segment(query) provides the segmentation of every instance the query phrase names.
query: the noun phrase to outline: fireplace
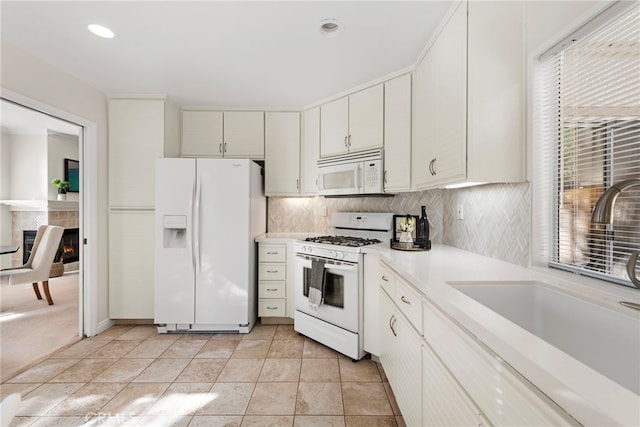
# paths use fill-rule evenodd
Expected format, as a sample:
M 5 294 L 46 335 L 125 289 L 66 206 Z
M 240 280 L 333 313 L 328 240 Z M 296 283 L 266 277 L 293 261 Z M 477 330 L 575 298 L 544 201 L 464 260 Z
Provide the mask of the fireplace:
M 64 250 L 62 258 L 64 264 L 79 261 L 79 228 L 65 228 L 62 239 Z M 30 253 L 31 253 L 37 232 L 36 230 L 23 230 L 23 264 L 27 263 Z

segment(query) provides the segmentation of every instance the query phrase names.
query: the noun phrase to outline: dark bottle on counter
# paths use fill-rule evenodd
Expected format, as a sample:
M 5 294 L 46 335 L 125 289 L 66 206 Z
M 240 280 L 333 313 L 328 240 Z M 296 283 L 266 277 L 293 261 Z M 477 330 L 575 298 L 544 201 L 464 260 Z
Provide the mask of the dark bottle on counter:
M 427 249 L 431 249 L 431 245 L 429 233 L 429 224 L 426 212 L 426 206 L 421 206 L 421 217 L 417 220 L 416 231 L 416 245 Z

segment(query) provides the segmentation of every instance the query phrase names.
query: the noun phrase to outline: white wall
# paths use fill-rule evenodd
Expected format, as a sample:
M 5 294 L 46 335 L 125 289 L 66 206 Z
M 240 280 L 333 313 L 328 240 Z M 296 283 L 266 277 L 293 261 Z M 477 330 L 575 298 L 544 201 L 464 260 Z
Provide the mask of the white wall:
M 107 141 L 107 104 L 106 95 L 85 83 L 34 57 L 2 39 L 1 44 L 1 88 L 12 92 L 80 117 L 97 124 L 97 147 L 92 147 L 97 151 L 98 165 L 91 173 L 97 174 L 97 188 L 95 192 L 98 198 L 97 215 L 97 235 L 86 236 L 93 242 L 97 258 L 98 322 L 108 319 L 108 271 L 107 220 L 107 169 L 106 160 L 108 156 Z
M 0 199 L 8 199 L 10 192 L 10 146 L 8 142 L 9 136 L 3 133 L 0 136 Z M 0 245 L 10 245 L 12 242 L 12 217 L 8 205 L 0 205 Z M 0 256 L 0 268 L 6 268 L 11 266 L 11 255 Z
M 47 153 L 47 138 L 45 134 L 39 135 L 6 135 L 6 143 L 10 146 L 9 150 L 10 154 L 9 178 L 10 184 L 9 199 L 16 200 L 46 200 L 48 170 Z
M 64 179 L 64 159 L 79 160 L 79 154 L 78 137 L 72 135 L 52 134 L 48 136 L 48 177 L 47 181 L 48 197 L 49 200 L 55 200 L 57 197 L 57 187 L 50 183 L 54 178 Z M 66 200 L 71 201 L 79 201 L 79 193 L 68 192 Z
M 570 34 L 596 14 L 614 2 L 610 0 L 590 1 L 525 1 L 526 51 L 528 55 L 549 48 Z

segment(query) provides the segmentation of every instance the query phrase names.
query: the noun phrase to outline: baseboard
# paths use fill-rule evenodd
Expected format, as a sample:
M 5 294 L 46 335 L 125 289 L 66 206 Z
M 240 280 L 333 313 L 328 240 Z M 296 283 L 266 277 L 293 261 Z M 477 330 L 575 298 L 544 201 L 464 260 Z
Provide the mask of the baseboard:
M 115 320 L 110 319 L 106 319 L 98 323 L 97 327 L 97 331 L 96 334 L 103 332 L 116 324 Z
M 292 325 L 294 322 L 294 320 L 290 318 L 286 317 L 261 317 L 260 320 L 260 324 L 265 325 L 272 325 L 283 324 Z
M 116 325 L 153 325 L 155 324 L 153 319 L 112 319 L 114 320 Z

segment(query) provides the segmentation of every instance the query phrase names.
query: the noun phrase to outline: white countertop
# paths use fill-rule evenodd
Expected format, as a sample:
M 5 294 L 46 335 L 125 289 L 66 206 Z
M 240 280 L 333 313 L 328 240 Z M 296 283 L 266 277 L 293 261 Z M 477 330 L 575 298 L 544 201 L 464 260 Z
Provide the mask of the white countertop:
M 256 237 L 254 240 L 259 243 L 264 243 L 283 244 L 290 243 L 294 242 L 298 240 L 303 240 L 308 237 L 313 236 L 317 236 L 317 233 L 266 233 Z
M 447 246 L 435 244 L 429 252 L 408 252 L 392 250 L 385 244 L 363 247 L 365 253 L 377 254 L 397 273 L 416 287 L 425 296 L 482 341 L 503 359 L 557 403 L 585 425 L 609 425 L 613 424 L 640 425 L 640 397 L 558 349 L 455 289 L 448 283 L 455 282 L 538 281 L 636 318 L 640 321 L 640 312 L 620 306 L 617 302 L 621 300 L 640 302 L 640 294 L 637 290 L 559 271 L 540 268 L 526 268 Z

